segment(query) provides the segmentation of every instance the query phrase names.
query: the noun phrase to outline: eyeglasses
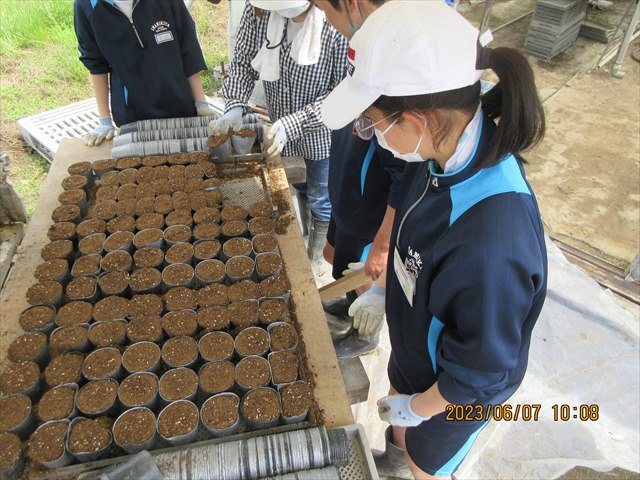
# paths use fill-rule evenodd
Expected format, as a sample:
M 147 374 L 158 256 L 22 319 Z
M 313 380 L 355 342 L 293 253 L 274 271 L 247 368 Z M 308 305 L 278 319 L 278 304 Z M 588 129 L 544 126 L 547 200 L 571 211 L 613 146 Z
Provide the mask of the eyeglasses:
M 376 122 L 364 115 L 360 115 L 354 122 L 353 127 L 353 134 L 364 140 L 371 140 L 375 134 L 374 127 L 383 121 L 388 119 L 402 112 L 395 112 Z M 396 123 L 397 123 L 400 118 L 401 117 L 397 117 L 388 128 L 390 128 Z

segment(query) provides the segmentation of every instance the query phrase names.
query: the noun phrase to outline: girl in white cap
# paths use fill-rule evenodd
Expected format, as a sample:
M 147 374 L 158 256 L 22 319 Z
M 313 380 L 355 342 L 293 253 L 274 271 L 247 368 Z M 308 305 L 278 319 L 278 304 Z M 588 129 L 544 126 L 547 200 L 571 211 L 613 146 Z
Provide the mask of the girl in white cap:
M 414 478 L 450 477 L 463 460 L 481 430 L 493 416 L 512 419 L 521 409 L 506 402 L 520 385 L 526 371 L 531 335 L 546 296 L 547 264 L 543 230 L 535 197 L 525 177 L 521 152 L 536 144 L 544 135 L 544 115 L 529 64 L 518 51 L 508 48 L 487 49 L 479 44 L 477 30 L 460 15 L 440 2 L 392 1 L 375 11 L 350 41 L 348 76 L 322 104 L 323 121 L 331 128 L 340 128 L 355 118 L 354 132 L 364 137 L 376 136 L 380 144 L 407 162 L 393 229 L 385 283 L 381 282 L 354 301 L 354 326 L 367 332 L 386 315 L 392 349 L 388 369 L 392 393 L 378 401 L 380 417 L 394 427 L 387 438 L 386 461 L 400 467 L 405 457 Z M 480 76 L 488 67 L 496 73 L 500 82 L 486 94 L 480 96 Z

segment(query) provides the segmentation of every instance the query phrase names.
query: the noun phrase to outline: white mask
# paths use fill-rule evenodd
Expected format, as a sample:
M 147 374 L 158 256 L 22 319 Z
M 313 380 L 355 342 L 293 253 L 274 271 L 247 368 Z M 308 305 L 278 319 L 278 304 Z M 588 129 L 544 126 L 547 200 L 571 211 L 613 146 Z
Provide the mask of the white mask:
M 381 132 L 376 128 L 374 128 L 375 135 L 380 146 L 394 155 L 394 157 L 408 162 L 422 162 L 424 160 L 418 152 L 418 150 L 421 144 L 427 125 L 426 119 L 423 118 L 425 127 L 421 136 L 413 152 L 402 154 L 389 146 L 384 135 L 396 124 L 399 118 Z
M 280 10 L 277 10 L 277 13 L 286 18 L 294 18 L 300 15 L 305 12 L 308 8 L 309 7 L 309 3 L 308 2 L 305 6 L 289 8 Z

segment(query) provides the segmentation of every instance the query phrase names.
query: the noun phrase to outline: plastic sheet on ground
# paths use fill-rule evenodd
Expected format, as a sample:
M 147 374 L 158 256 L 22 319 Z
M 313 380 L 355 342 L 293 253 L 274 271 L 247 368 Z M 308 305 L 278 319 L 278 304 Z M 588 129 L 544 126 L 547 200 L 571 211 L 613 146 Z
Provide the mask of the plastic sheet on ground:
M 547 238 L 549 262 L 548 296 L 533 334 L 527 374 L 520 388 L 509 401 L 510 405 L 541 404 L 538 421 L 492 421 L 479 436 L 472 449 L 455 475 L 457 479 L 516 478 L 544 479 L 556 478 L 576 466 L 584 466 L 599 471 L 607 471 L 619 467 L 636 472 L 640 471 L 640 376 L 639 325 L 637 317 L 620 306 L 609 291 L 602 289 L 596 282 L 566 260 L 560 250 Z M 362 357 L 371 385 L 368 402 L 352 407 L 356 422 L 364 424 L 371 448 L 384 449 L 383 433 L 386 426 L 378 419 L 376 400 L 387 393 L 389 383 L 384 373 L 389 355 L 388 335 L 385 329 L 381 346 L 376 353 Z M 554 421 L 552 405 L 578 406 L 577 412 L 572 410 L 568 421 Z M 596 421 L 580 421 L 580 405 L 598 405 L 600 418 Z

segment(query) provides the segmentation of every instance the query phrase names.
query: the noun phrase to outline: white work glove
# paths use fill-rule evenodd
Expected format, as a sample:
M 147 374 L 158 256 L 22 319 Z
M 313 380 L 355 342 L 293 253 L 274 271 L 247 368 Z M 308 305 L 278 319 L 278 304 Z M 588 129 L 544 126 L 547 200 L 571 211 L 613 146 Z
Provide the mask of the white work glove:
M 342 275 L 345 276 L 351 274 L 355 272 L 363 269 L 365 264 L 364 262 L 352 262 L 348 264 L 348 268 L 345 270 L 343 270 Z
M 271 157 L 281 153 L 287 141 L 287 135 L 284 123 L 280 120 L 277 120 L 265 136 L 265 142 L 268 147 L 266 153 L 266 157 Z
M 371 288 L 357 298 L 351 305 L 348 311 L 349 316 L 354 317 L 353 325 L 354 329 L 357 329 L 360 335 L 370 335 L 379 331 L 383 321 L 385 312 L 385 290 L 374 283 Z
M 196 100 L 194 105 L 197 111 L 197 116 L 214 116 L 218 114 L 211 104 L 205 99 L 200 100 Z
M 116 128 L 114 125 L 110 116 L 99 117 L 99 125 L 91 132 L 84 135 L 83 139 L 84 145 L 91 147 L 100 145 L 105 139 L 108 140 L 112 139 L 116 133 Z
M 423 417 L 414 412 L 410 405 L 412 400 L 418 393 L 411 395 L 397 394 L 384 397 L 377 401 L 378 411 L 381 420 L 389 423 L 394 426 L 408 427 L 420 425 L 423 421 L 427 421 L 432 417 Z
M 228 133 L 230 129 L 237 131 L 241 130 L 243 122 L 243 107 L 234 107 L 215 120 L 214 120 L 209 123 L 209 129 L 212 135 L 216 135 Z

